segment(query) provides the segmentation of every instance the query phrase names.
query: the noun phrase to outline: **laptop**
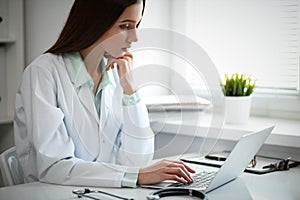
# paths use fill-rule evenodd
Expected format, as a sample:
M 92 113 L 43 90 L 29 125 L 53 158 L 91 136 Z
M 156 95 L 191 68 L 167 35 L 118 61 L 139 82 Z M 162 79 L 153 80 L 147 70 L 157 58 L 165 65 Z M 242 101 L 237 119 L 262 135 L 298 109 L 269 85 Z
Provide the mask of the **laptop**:
M 187 185 L 176 182 L 171 182 L 165 181 L 158 184 L 152 185 L 142 185 L 142 187 L 159 189 L 157 188 L 166 188 L 170 187 L 181 188 L 186 188 L 198 190 L 202 191 L 206 193 L 211 191 L 235 179 L 242 174 L 245 169 L 248 165 L 251 160 L 255 155 L 261 147 L 267 138 L 270 134 L 274 127 L 275 126 L 271 126 L 262 130 L 244 135 L 240 139 L 224 162 L 220 169 L 217 171 L 207 171 L 199 172 L 193 176 L 194 182 L 191 184 L 187 184 Z

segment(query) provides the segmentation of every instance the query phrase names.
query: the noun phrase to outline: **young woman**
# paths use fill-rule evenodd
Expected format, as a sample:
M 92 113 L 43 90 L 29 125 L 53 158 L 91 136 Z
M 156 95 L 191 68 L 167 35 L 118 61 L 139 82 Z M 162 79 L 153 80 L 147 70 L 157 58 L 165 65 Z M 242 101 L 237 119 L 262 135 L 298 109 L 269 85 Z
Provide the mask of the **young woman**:
M 153 184 L 167 179 L 187 183 L 192 181 L 190 174 L 193 170 L 181 162 L 164 160 L 146 167 L 152 159 L 154 150 L 154 135 L 149 126 L 147 109 L 140 99 L 132 83 L 130 72 L 132 68 L 133 56 L 128 51 L 132 42 L 137 42 L 136 29 L 141 21 L 145 5 L 145 0 L 75 0 L 66 23 L 56 43 L 44 54 L 35 59 L 24 71 L 21 84 L 16 96 L 16 102 L 14 126 L 17 153 L 27 182 L 38 181 L 61 184 L 74 185 L 121 187 L 135 187 L 139 184 Z

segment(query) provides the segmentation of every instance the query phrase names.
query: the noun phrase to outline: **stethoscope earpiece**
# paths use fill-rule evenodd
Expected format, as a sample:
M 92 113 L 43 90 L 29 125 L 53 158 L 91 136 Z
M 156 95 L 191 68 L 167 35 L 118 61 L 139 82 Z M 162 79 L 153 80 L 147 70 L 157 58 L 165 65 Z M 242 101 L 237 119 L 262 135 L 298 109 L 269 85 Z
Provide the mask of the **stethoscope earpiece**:
M 158 195 L 149 194 L 147 197 L 148 200 L 159 200 L 160 198 L 160 196 Z

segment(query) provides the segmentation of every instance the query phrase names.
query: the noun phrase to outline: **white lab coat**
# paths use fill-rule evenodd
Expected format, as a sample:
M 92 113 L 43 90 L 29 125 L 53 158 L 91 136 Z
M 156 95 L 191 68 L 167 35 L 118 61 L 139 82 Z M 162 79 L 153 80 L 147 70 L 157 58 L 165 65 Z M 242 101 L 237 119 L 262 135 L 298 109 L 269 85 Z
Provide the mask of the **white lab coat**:
M 20 87 L 16 95 L 14 128 L 17 153 L 27 182 L 37 181 L 73 185 L 99 186 L 120 187 L 125 172 L 138 172 L 139 167 L 146 165 L 152 160 L 154 149 L 154 134 L 150 128 L 147 110 L 142 101 L 133 106 L 122 106 L 122 90 L 115 74 L 110 69 L 109 76 L 112 83 L 105 87 L 102 93 L 101 110 L 100 120 L 93 101 L 94 96 L 87 84 L 77 87 L 72 76 L 70 65 L 66 57 L 47 53 L 37 58 L 25 69 Z

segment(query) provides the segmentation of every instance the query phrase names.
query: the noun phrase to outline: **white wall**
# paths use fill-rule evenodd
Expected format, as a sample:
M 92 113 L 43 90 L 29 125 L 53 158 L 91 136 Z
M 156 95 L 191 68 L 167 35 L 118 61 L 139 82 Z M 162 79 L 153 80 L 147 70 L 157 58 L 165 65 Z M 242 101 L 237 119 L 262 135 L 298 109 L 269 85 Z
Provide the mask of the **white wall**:
M 148 70 L 150 66 L 159 69 L 159 65 L 170 67 L 171 65 L 170 55 L 164 53 L 160 51 L 154 50 L 140 50 L 134 52 L 135 64 L 136 67 L 145 67 L 139 70 L 143 73 L 137 72 L 138 74 L 137 78 L 142 81 L 136 81 L 145 83 L 140 91 L 142 96 L 146 97 L 149 96 L 164 94 L 168 94 L 168 91 L 170 79 L 168 71 Z M 172 15 L 171 6 L 173 0 L 147 0 L 144 15 L 141 23 L 139 28 L 140 30 L 147 29 L 151 31 L 158 29 L 171 30 Z M 142 40 L 155 40 L 155 38 L 150 36 L 151 37 L 142 38 L 140 41 L 140 43 L 144 42 Z M 152 79 L 151 77 L 156 80 L 154 82 L 148 81 L 144 81 L 141 79 Z M 141 84 L 137 86 L 140 88 Z
M 26 0 L 25 3 L 25 62 L 27 65 L 36 57 L 41 54 L 51 46 L 56 40 L 61 30 L 66 19 L 72 4 L 74 0 Z
M 140 28 L 161 28 L 170 29 L 172 17 L 171 16 L 171 4 L 172 0 L 146 0 L 146 5 L 144 15 L 141 23 Z

